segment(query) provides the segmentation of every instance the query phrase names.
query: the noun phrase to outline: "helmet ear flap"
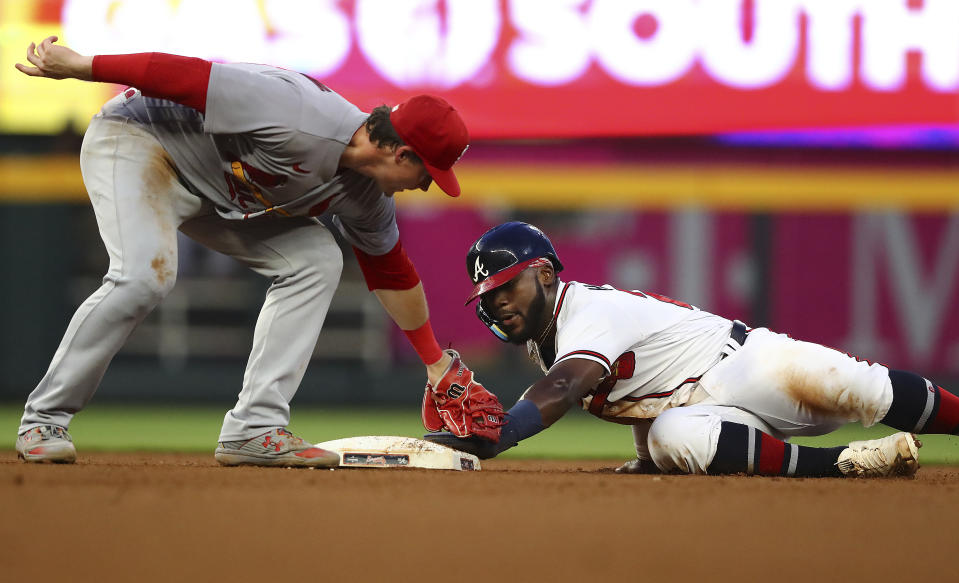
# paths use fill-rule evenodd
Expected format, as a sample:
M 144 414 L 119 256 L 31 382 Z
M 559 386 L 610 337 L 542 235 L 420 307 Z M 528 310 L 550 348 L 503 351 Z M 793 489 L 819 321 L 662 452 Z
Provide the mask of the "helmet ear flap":
M 483 324 L 487 326 L 492 333 L 500 340 L 504 342 L 508 342 L 508 337 L 499 325 L 499 321 L 495 319 L 484 309 L 482 299 L 476 303 L 475 311 L 477 316 Z

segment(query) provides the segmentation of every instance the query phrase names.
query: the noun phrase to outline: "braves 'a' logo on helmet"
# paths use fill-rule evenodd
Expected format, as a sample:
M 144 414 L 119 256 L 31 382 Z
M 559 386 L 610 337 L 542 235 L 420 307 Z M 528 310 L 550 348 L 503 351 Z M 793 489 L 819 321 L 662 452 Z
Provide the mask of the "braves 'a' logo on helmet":
M 481 262 L 478 255 L 475 260 L 474 269 L 473 279 L 474 283 L 479 281 L 480 276 L 488 277 L 489 273 Z
M 454 400 L 460 397 L 464 393 L 465 389 L 463 385 L 452 383 L 448 389 L 447 393 L 450 398 Z

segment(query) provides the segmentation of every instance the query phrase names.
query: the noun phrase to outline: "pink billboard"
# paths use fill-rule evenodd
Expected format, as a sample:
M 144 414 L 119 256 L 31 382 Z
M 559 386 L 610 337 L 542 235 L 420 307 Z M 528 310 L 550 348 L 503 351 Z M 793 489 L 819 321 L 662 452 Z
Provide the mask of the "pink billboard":
M 755 229 L 755 216 L 744 213 L 721 213 L 698 210 L 646 213 L 634 211 L 571 214 L 503 215 L 470 209 L 401 213 L 402 238 L 427 288 L 434 328 L 441 343 L 472 353 L 494 352 L 499 344 L 463 304 L 471 286 L 466 273 L 465 254 L 470 244 L 488 228 L 505 220 L 527 220 L 542 227 L 549 234 L 565 266 L 560 278 L 662 293 L 730 318 L 739 318 L 751 325 L 763 324 L 798 338 L 822 343 L 895 368 L 913 369 L 931 374 L 959 374 L 959 215 L 925 215 L 894 212 L 851 214 L 781 214 L 767 216 L 768 228 L 765 235 Z M 767 322 L 755 321 L 766 314 Z

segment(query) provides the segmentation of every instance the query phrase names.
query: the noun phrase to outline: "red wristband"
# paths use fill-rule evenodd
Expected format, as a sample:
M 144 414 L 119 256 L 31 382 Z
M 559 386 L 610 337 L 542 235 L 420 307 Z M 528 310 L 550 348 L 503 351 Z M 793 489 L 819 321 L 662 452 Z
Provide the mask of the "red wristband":
M 442 351 L 435 338 L 429 319 L 423 325 L 414 330 L 403 330 L 412 345 L 425 365 L 429 365 L 439 361 L 442 356 Z

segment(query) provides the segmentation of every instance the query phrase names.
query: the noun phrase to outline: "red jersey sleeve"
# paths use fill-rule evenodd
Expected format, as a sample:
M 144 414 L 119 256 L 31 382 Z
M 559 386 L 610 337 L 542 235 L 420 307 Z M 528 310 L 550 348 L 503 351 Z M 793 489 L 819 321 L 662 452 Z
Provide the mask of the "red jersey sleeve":
M 414 266 L 402 246 L 401 240 L 390 251 L 383 255 L 376 256 L 368 254 L 357 248 L 353 248 L 369 290 L 381 289 L 402 290 L 410 289 L 416 286 L 420 281 Z
M 93 81 L 123 84 L 135 87 L 146 96 L 167 99 L 194 108 L 204 114 L 212 62 L 197 58 L 160 53 L 138 53 L 121 55 L 98 55 L 94 57 L 92 67 Z

